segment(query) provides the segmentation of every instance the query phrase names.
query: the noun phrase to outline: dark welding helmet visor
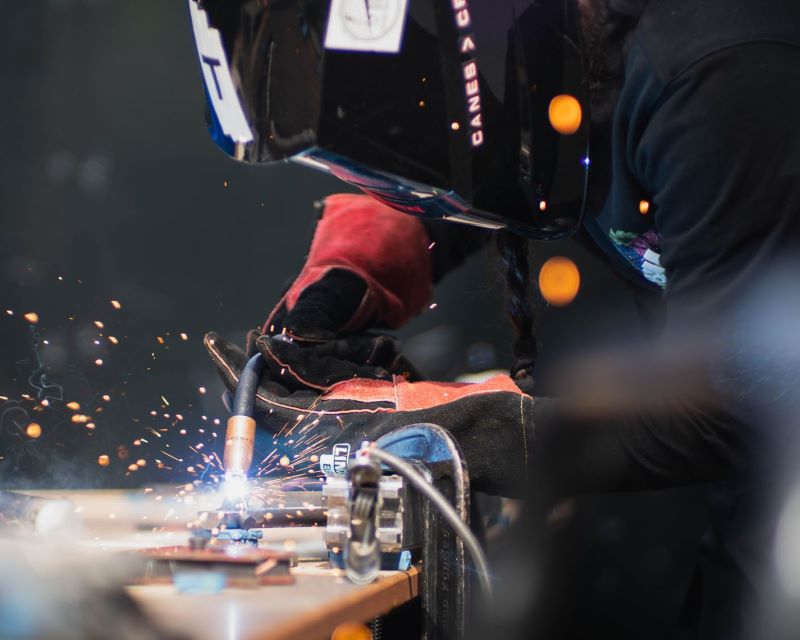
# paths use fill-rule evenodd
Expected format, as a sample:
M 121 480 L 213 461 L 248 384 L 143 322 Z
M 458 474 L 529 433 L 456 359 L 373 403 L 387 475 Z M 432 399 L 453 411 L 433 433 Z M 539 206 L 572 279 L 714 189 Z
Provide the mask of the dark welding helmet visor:
M 584 206 L 588 169 L 588 97 L 579 44 L 578 22 L 574 0 L 188 0 L 208 102 L 210 132 L 217 144 L 235 159 L 262 164 L 289 159 L 327 171 L 401 211 L 425 217 L 446 218 L 492 228 L 505 228 L 532 238 L 555 239 L 571 234 L 579 226 Z

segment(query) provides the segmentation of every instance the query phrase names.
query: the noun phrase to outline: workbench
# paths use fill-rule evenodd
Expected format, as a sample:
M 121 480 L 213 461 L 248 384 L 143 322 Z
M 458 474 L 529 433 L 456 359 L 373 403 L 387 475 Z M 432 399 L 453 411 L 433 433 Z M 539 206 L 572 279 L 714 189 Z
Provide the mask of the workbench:
M 128 586 L 127 591 L 153 621 L 166 631 L 190 640 L 269 640 L 328 639 L 336 627 L 345 622 L 366 622 L 411 601 L 419 595 L 420 569 L 412 567 L 409 571 L 382 572 L 375 583 L 359 586 L 348 581 L 339 570 L 331 569 L 327 562 L 318 559 L 324 547 L 321 527 L 268 529 L 262 542 L 267 547 L 282 547 L 296 550 L 302 561 L 292 571 L 296 581 L 291 585 L 274 585 L 249 588 L 228 588 L 218 594 L 181 594 L 172 585 L 152 584 Z M 53 491 L 30 492 L 42 497 L 65 498 L 74 504 L 86 528 L 79 543 L 109 554 L 125 550 L 178 545 L 188 541 L 187 524 L 195 519 L 198 510 L 216 507 L 218 496 L 181 493 L 172 487 L 148 491 Z M 301 559 L 316 554 L 317 560 Z

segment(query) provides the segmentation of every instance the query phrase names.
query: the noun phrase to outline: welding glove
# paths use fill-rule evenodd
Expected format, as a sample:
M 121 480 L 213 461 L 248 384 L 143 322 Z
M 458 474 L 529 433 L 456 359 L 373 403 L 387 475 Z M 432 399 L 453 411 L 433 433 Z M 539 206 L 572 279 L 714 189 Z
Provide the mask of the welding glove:
M 410 382 L 401 376 L 389 375 L 378 368 L 365 365 L 355 368 L 348 362 L 336 363 L 333 357 L 325 364 L 325 378 L 316 378 L 316 354 L 294 343 L 263 336 L 257 340 L 259 349 L 270 356 L 266 358 L 267 368 L 257 395 L 256 418 L 264 426 L 273 431 L 299 430 L 304 433 L 313 430 L 330 435 L 321 452 L 340 442 L 356 447 L 364 440 L 373 441 L 400 427 L 422 423 L 435 423 L 451 432 L 463 451 L 474 489 L 495 494 L 518 496 L 524 492 L 528 477 L 528 462 L 534 427 L 534 398 L 524 393 L 508 376 L 497 376 L 481 384 L 426 382 Z M 236 386 L 247 356 L 239 348 L 213 333 L 205 337 L 206 346 L 226 385 L 232 390 Z M 291 370 L 285 363 L 294 363 Z
M 357 334 L 319 343 L 296 342 L 301 348 L 292 349 L 290 355 L 282 351 L 276 352 L 271 345 L 285 341 L 294 342 L 291 338 L 281 335 L 269 339 L 256 331 L 250 331 L 246 338 L 244 354 L 245 361 L 260 351 L 271 371 L 281 371 L 281 384 L 289 390 L 312 389 L 322 390 L 341 380 L 358 377 L 371 377 L 388 380 L 394 375 L 401 375 L 410 381 L 422 380 L 422 376 L 411 362 L 402 354 L 399 342 L 391 336 L 374 333 Z
M 304 268 L 270 314 L 262 330 L 264 334 L 285 334 L 298 341 L 314 343 L 326 341 L 376 326 L 395 328 L 401 326 L 426 306 L 432 294 L 432 264 L 427 233 L 419 219 L 396 211 L 366 195 L 338 194 L 327 197 Z

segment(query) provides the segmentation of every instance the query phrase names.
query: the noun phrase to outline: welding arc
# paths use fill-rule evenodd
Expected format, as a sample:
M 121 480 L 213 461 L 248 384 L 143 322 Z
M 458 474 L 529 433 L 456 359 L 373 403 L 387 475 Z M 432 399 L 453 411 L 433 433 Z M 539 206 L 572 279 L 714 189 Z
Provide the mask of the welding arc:
M 488 563 L 485 555 L 475 536 L 443 495 L 428 482 L 424 476 L 408 463 L 380 448 L 373 446 L 366 450 L 367 454 L 390 467 L 409 481 L 412 486 L 429 499 L 461 539 L 472 557 L 477 569 L 478 578 L 487 600 L 492 598 L 492 588 Z

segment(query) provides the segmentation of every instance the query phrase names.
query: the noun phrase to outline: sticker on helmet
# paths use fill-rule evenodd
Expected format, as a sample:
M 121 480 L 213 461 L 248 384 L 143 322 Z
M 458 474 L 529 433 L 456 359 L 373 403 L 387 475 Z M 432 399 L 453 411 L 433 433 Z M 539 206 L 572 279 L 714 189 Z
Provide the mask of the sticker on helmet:
M 245 143 L 254 140 L 231 78 L 228 64 L 222 44 L 219 32 L 209 25 L 207 15 L 198 5 L 196 0 L 188 0 L 192 25 L 206 89 L 217 117 L 224 133 L 237 143 Z
M 358 51 L 395 54 L 400 52 L 407 13 L 408 0 L 332 0 L 328 20 L 325 42 L 326 49 L 353 51 Z

